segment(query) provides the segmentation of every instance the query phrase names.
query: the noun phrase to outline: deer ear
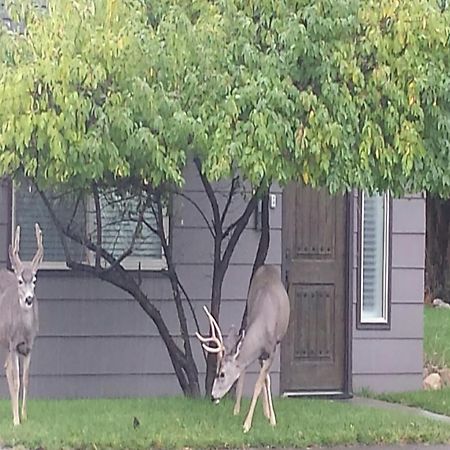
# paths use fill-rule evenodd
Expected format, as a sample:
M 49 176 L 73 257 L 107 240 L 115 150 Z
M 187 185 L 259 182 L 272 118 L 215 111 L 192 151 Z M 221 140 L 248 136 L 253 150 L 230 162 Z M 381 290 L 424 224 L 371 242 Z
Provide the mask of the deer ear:
M 227 334 L 225 338 L 224 339 L 224 344 L 226 349 L 230 352 L 234 349 L 239 339 L 239 335 L 235 326 L 233 324 L 229 329 Z
M 20 271 L 20 261 L 19 261 L 15 252 L 13 249 L 12 245 L 9 245 L 8 249 L 9 251 L 9 255 L 11 266 L 11 267 L 15 273 L 19 273 Z
M 245 330 L 241 330 L 239 337 L 239 339 L 237 342 L 235 351 L 233 356 L 234 360 L 236 360 L 240 353 L 241 348 L 245 335 Z

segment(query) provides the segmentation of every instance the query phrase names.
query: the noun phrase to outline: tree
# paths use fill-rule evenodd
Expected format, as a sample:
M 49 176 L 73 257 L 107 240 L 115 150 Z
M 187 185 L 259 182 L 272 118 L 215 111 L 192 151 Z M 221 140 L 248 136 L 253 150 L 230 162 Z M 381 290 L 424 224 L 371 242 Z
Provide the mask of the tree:
M 91 239 L 54 217 L 64 238 L 74 239 L 95 253 L 95 264 L 81 266 L 67 257 L 71 269 L 88 271 L 129 291 L 155 322 L 168 349 L 181 386 L 187 394 L 198 395 L 198 379 L 186 329 L 183 297 L 189 297 L 180 284 L 168 247 L 167 266 L 183 338 L 183 348 L 175 344 L 162 319 L 133 276 L 123 268 L 122 261 L 133 249 L 133 244 L 121 255 L 112 255 L 101 245 L 101 198 L 133 199 L 133 211 L 127 210 L 127 220 L 134 220 L 136 239 L 144 226 L 158 235 L 163 246 L 167 243 L 160 217 L 171 193 L 181 194 L 185 161 L 194 160 L 212 209 L 209 214 L 201 211 L 213 235 L 214 263 L 210 305 L 214 316 L 219 317 L 222 284 L 233 250 L 256 205 L 272 183 L 298 181 L 340 192 L 354 188 L 376 191 L 390 190 L 395 194 L 425 190 L 448 196 L 450 181 L 447 48 L 450 28 L 448 13 L 428 0 L 397 1 L 315 0 L 249 2 L 245 1 L 168 0 L 146 5 L 141 1 L 101 0 L 97 2 L 52 2 L 47 15 L 26 8 L 24 35 L 2 35 L 0 79 L 0 171 L 15 178 L 25 175 L 36 185 L 45 200 L 47 191 L 68 192 L 77 199 L 89 195 L 95 200 L 97 232 Z M 224 217 L 239 185 L 249 193 L 247 205 L 239 219 L 227 226 Z M 213 188 L 215 180 L 232 179 L 229 200 L 221 211 Z M 264 259 L 269 239 L 264 232 L 255 266 Z M 145 219 L 148 210 L 154 215 L 154 224 Z M 214 365 L 209 361 L 209 388 Z

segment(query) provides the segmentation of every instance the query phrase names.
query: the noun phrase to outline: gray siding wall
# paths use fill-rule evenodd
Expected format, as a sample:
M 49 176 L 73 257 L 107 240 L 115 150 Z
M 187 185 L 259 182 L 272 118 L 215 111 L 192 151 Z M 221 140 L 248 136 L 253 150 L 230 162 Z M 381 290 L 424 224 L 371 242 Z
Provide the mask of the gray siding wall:
M 353 345 L 352 349 L 353 391 L 357 392 L 363 388 L 368 388 L 374 391 L 391 391 L 421 389 L 423 358 L 422 354 L 423 340 L 423 307 L 425 252 L 425 198 L 421 195 L 414 195 L 399 199 L 394 199 L 392 203 L 392 233 L 391 306 L 391 330 L 357 330 L 356 304 L 357 300 L 357 242 L 358 237 L 357 210 L 357 202 L 355 197 L 354 234 L 353 293 Z
M 92 278 L 76 276 L 68 271 L 42 271 L 38 274 L 38 294 L 40 310 L 40 334 L 36 341 L 31 368 L 30 395 L 34 397 L 99 397 L 173 395 L 182 394 L 166 351 L 154 325 L 135 301 L 125 293 L 109 284 Z M 174 202 L 172 243 L 180 277 L 191 298 L 204 332 L 207 332 L 207 321 L 202 310 L 202 304 L 209 304 L 212 276 L 212 238 L 199 213 L 185 200 L 179 197 Z M 225 280 L 220 322 L 225 331 L 232 324 L 239 326 L 244 308 L 249 279 L 260 233 L 253 229 L 253 217 L 238 244 Z M 148 272 L 143 279 L 143 288 L 160 310 L 174 336 L 180 335 L 169 283 L 160 274 Z M 281 263 L 281 191 L 276 189 L 277 207 L 270 211 L 272 232 L 268 262 L 276 264 Z M 0 190 L 0 263 L 4 267 L 6 263 L 9 216 L 7 197 L 7 188 L 4 184 Z M 187 169 L 185 193 L 197 201 L 209 217 L 210 209 L 199 179 L 191 166 Z M 200 373 L 200 382 L 203 389 L 205 366 L 199 344 L 193 336 L 192 341 Z M 279 383 L 279 358 L 273 366 L 273 392 L 277 394 Z M 251 392 L 258 367 L 253 366 L 246 383 L 246 392 Z M 238 196 L 230 211 L 237 216 L 244 206 L 244 200 Z M 225 203 L 228 183 L 216 185 L 217 192 Z M 0 382 L 0 395 L 7 396 L 6 381 L 3 376 Z M 186 309 L 192 335 L 195 331 L 190 311 Z

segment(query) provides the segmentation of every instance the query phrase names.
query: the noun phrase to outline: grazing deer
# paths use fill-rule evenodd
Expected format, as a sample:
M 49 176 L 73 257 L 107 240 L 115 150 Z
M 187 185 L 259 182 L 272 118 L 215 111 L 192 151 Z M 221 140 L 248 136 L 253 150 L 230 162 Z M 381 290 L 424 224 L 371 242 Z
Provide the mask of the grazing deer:
M 202 343 L 203 348 L 208 352 L 217 354 L 217 370 L 212 389 L 212 400 L 217 401 L 225 395 L 237 379 L 235 414 L 239 413 L 243 387 L 245 371 L 254 361 L 259 360 L 261 367 L 255 386 L 249 410 L 243 426 L 244 432 L 248 432 L 251 427 L 254 411 L 258 397 L 263 391 L 263 411 L 272 426 L 277 425 L 272 401 L 269 372 L 274 358 L 276 347 L 284 336 L 288 327 L 290 311 L 289 298 L 282 283 L 279 269 L 275 266 L 263 265 L 255 273 L 250 285 L 247 304 L 248 310 L 247 325 L 243 333 L 238 335 L 233 327 L 225 342 L 219 326 L 205 306 L 204 309 L 210 321 L 211 331 L 211 337 L 204 337 L 197 333 L 197 337 Z
M 6 375 L 11 399 L 14 425 L 20 425 L 19 410 L 19 397 L 20 383 L 19 356 L 23 356 L 22 377 L 22 405 L 21 416 L 23 421 L 27 418 L 26 402 L 31 354 L 34 341 L 38 331 L 38 306 L 35 291 L 36 273 L 43 258 L 42 232 L 38 224 L 34 224 L 37 243 L 37 251 L 31 262 L 22 262 L 19 257 L 20 227 L 16 228 L 14 240 L 14 244 L 9 246 L 9 255 L 13 272 L 6 270 L 0 270 L 0 345 L 4 346 L 8 352 L 5 364 Z

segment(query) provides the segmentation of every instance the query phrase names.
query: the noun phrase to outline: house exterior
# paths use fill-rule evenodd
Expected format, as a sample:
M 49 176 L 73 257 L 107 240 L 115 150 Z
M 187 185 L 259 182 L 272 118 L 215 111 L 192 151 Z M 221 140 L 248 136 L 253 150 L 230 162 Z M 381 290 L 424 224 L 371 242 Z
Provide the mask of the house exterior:
M 425 199 L 420 194 L 393 200 L 386 196 L 362 198 L 358 193 L 332 197 L 322 191 L 316 191 L 302 185 L 291 185 L 283 190 L 277 187 L 271 190 L 270 213 L 271 239 L 267 262 L 280 266 L 291 301 L 291 323 L 272 371 L 272 386 L 274 394 L 292 395 L 319 394 L 346 396 L 365 388 L 377 391 L 420 389 L 422 376 L 423 294 L 425 239 Z M 30 394 L 35 397 L 103 397 L 177 395 L 181 393 L 167 353 L 154 325 L 133 299 L 112 285 L 87 276 L 78 276 L 65 269 L 53 245 L 55 239 L 47 223 L 42 224 L 47 267 L 38 272 L 38 293 L 41 325 L 32 358 Z M 199 212 L 185 199 L 176 197 L 170 219 L 173 254 L 182 281 L 192 300 L 203 330 L 208 330 L 202 307 L 210 300 L 212 265 L 212 239 Z M 224 282 L 220 324 L 225 331 L 232 323 L 239 326 L 244 308 L 247 289 L 260 232 L 251 219 L 237 247 Z M 21 259 L 35 251 L 31 223 L 35 218 L 41 222 L 46 220 L 35 203 L 21 204 L 13 194 L 11 184 L 5 179 L 0 188 L 0 264 L 7 266 L 7 248 L 14 222 L 22 222 Z M 168 281 L 157 269 L 160 256 L 153 254 L 143 260 L 142 286 L 159 309 L 173 334 L 178 335 L 176 314 Z M 209 207 L 200 180 L 191 166 L 187 168 L 185 193 L 209 213 Z M 205 369 L 200 346 L 193 335 L 193 345 L 200 372 L 202 386 Z M 255 364 L 246 381 L 246 392 L 251 392 L 258 368 Z M 215 185 L 217 196 L 226 198 L 228 183 Z M 245 200 L 239 196 L 230 209 L 238 213 Z M 7 396 L 7 380 L 0 380 L 0 395 Z M 189 314 L 190 329 L 194 335 L 193 319 Z
M 280 266 L 291 302 L 291 319 L 288 331 L 272 369 L 272 392 L 287 395 L 314 395 L 349 396 L 365 387 L 375 391 L 393 391 L 419 389 L 422 381 L 423 303 L 425 240 L 425 199 L 423 195 L 413 195 L 397 200 L 386 196 L 368 197 L 358 193 L 331 197 L 327 193 L 293 184 L 283 189 L 272 188 L 270 216 L 271 238 L 267 262 Z M 44 208 L 26 195 L 13 194 L 12 184 L 4 179 L 0 186 L 0 266 L 7 267 L 8 247 L 15 222 L 22 224 L 22 259 L 31 253 L 34 244 L 31 223 L 39 219 L 44 235 L 45 265 L 38 274 L 38 293 L 40 312 L 40 332 L 32 357 L 30 394 L 35 397 L 98 397 L 176 395 L 181 393 L 167 353 L 154 325 L 134 300 L 116 287 L 88 276 L 78 276 L 64 268 L 62 253 Z M 207 227 L 197 210 L 187 201 L 179 197 L 174 200 L 170 223 L 173 256 L 181 279 L 206 330 L 206 320 L 200 308 L 210 300 L 212 270 L 212 242 Z M 251 220 L 239 242 L 224 281 L 220 323 L 225 330 L 232 324 L 240 324 L 254 258 L 260 233 Z M 129 267 L 142 263 L 142 286 L 161 312 L 173 334 L 178 335 L 176 314 L 168 281 L 160 272 L 163 265 L 160 249 L 154 245 L 148 251 L 144 250 Z M 191 166 L 187 168 L 185 192 L 207 212 L 209 206 L 199 178 Z M 193 345 L 202 379 L 205 371 L 200 348 L 193 335 Z M 0 0 L 0 19 L 10 30 L 14 28 Z M 259 368 L 255 365 L 247 379 L 246 392 L 250 391 Z M 228 183 L 216 185 L 216 192 L 226 198 Z M 0 380 L 0 395 L 7 396 L 7 380 Z M 241 197 L 231 207 L 237 211 L 244 205 Z M 192 317 L 188 316 L 190 328 L 194 334 Z

